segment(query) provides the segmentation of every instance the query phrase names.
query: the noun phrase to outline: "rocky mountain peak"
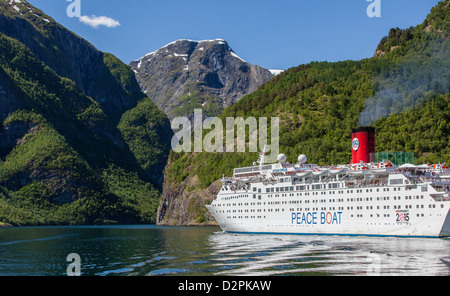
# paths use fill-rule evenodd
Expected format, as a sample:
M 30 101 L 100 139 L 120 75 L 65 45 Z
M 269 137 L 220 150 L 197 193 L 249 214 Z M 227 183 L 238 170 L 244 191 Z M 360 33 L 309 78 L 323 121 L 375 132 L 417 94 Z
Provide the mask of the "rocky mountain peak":
M 191 116 L 195 108 L 202 108 L 205 115 L 216 115 L 229 105 L 233 104 L 245 95 L 256 90 L 258 86 L 270 80 L 274 75 L 268 70 L 258 66 L 252 65 L 241 58 L 234 52 L 226 41 L 222 39 L 196 41 L 185 39 L 181 39 L 170 43 L 156 51 L 147 54 L 141 58 L 130 63 L 141 89 L 145 93 L 171 118 L 178 116 Z

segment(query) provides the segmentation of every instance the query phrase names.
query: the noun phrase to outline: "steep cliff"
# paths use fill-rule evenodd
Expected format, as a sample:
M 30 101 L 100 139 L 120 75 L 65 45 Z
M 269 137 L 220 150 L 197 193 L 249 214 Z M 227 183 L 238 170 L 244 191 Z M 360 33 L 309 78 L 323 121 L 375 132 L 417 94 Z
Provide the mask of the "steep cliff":
M 116 67 L 124 69 L 122 62 L 97 50 L 93 45 L 62 26 L 40 10 L 25 1 L 0 0 L 0 32 L 5 35 L 21 42 L 41 61 L 59 75 L 75 82 L 82 92 L 99 102 L 107 113 L 120 113 L 136 105 L 140 94 L 139 87 L 132 75 L 113 73 Z
M 151 223 L 156 221 L 156 211 L 161 193 L 163 172 L 170 149 L 171 131 L 169 119 L 140 90 L 131 68 L 112 55 L 98 51 L 89 43 L 58 24 L 50 17 L 24 0 L 0 0 L 0 222 L 18 225 L 120 223 Z
M 210 213 L 206 209 L 205 205 L 210 204 L 218 193 L 221 188 L 221 181 L 214 182 L 206 188 L 199 187 L 197 183 L 198 176 L 193 174 L 186 177 L 180 182 L 174 182 L 174 176 L 168 171 L 166 171 L 163 193 L 161 198 L 158 211 L 157 222 L 159 225 L 174 226 L 196 226 L 200 225 L 204 226 L 213 225 L 217 225 L 217 223 Z M 170 155 L 168 166 L 171 166 L 175 153 Z

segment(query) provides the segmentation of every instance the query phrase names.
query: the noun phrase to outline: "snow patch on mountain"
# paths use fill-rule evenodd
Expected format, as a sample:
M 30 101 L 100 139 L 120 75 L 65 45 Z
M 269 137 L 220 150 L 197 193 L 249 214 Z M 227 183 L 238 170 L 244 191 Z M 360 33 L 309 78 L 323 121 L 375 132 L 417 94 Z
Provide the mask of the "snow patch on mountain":
M 280 74 L 286 70 L 273 69 L 269 69 L 269 70 L 272 74 L 276 76 Z

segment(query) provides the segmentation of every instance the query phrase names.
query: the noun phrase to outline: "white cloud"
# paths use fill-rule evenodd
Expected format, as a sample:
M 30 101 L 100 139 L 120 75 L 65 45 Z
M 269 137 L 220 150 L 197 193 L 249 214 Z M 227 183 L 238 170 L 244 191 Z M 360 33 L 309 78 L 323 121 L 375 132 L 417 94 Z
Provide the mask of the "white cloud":
M 91 16 L 81 16 L 79 19 L 81 22 L 94 28 L 98 28 L 100 26 L 105 26 L 109 28 L 113 28 L 119 26 L 120 26 L 120 22 L 111 18 L 104 16 L 100 16 L 100 17 L 93 15 Z

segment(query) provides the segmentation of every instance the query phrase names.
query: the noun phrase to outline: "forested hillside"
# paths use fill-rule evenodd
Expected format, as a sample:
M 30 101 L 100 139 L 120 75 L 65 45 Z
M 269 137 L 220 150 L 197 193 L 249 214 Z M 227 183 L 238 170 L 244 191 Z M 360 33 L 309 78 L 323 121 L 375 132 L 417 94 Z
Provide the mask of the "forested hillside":
M 24 225 L 142 223 L 157 223 L 169 225 L 193 225 L 215 223 L 204 206 L 213 199 L 220 188 L 218 180 L 223 174 L 230 176 L 234 167 L 251 165 L 259 156 L 254 153 L 169 153 L 173 133 L 167 116 L 141 91 L 131 68 L 110 54 L 101 52 L 89 43 L 60 25 L 25 0 L 17 1 L 0 1 L 0 224 Z M 351 130 L 360 125 L 370 125 L 376 128 L 377 151 L 414 151 L 416 164 L 450 161 L 450 86 L 449 65 L 450 0 L 444 0 L 437 5 L 422 24 L 405 29 L 393 28 L 375 50 L 374 57 L 358 61 L 314 62 L 289 69 L 223 111 L 220 117 L 278 117 L 280 121 L 280 152 L 285 153 L 289 162 L 295 162 L 299 154 L 306 154 L 310 163 L 325 164 L 349 163 L 351 156 Z
M 376 143 L 378 151 L 414 151 L 416 163 L 426 163 L 450 161 L 450 106 L 449 45 L 450 0 L 439 3 L 431 12 L 424 23 L 407 29 L 393 29 L 380 43 L 373 58 L 356 61 L 344 61 L 335 63 L 315 62 L 289 69 L 224 111 L 221 117 L 280 117 L 280 152 L 286 154 L 288 162 L 295 162 L 299 154 L 307 154 L 308 162 L 322 165 L 350 163 L 351 157 L 351 130 L 361 125 L 370 125 L 376 128 Z M 166 172 L 165 192 L 177 191 L 181 195 L 195 200 L 194 188 L 207 188 L 224 174 L 230 176 L 234 167 L 251 165 L 259 157 L 254 153 L 189 153 L 177 154 L 172 152 Z M 163 195 L 164 213 L 170 212 L 171 199 Z M 175 213 L 170 213 L 172 223 L 178 223 Z M 181 202 L 182 198 L 178 197 L 173 203 Z M 164 222 L 164 215 L 160 215 L 160 221 Z
M 170 147 L 171 131 L 168 119 L 140 90 L 131 69 L 112 55 L 98 51 L 90 44 L 61 26 L 36 8 L 25 1 L 13 2 L 2 1 L 0 7 L 0 222 L 15 225 L 86 224 L 133 223 L 154 223 L 162 185 L 162 171 L 166 163 Z

